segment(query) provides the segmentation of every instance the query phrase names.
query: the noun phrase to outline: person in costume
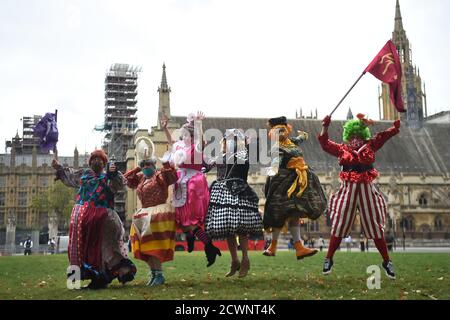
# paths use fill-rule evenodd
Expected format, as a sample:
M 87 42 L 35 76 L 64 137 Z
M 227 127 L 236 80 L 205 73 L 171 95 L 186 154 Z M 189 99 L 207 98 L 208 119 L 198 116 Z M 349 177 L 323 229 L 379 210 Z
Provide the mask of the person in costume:
M 223 178 L 219 176 L 220 170 L 218 173 L 218 179 L 211 186 L 211 196 L 208 211 L 206 218 L 205 229 L 209 237 L 215 240 L 226 239 L 232 260 L 230 270 L 226 275 L 228 277 L 233 276 L 239 270 L 239 277 L 245 277 L 250 269 L 250 261 L 248 255 L 248 242 L 249 236 L 261 236 L 263 228 L 261 216 L 258 209 L 259 198 L 251 187 L 247 183 L 248 172 L 250 167 L 249 160 L 248 144 L 246 138 L 242 132 L 236 129 L 228 129 L 222 142 L 223 150 L 222 160 L 226 168 Z M 238 245 L 236 237 L 239 237 L 239 242 L 242 253 L 242 259 L 240 263 L 237 252 Z
M 141 160 L 139 166 L 125 173 L 128 188 L 136 189 L 138 198 L 143 206 L 133 216 L 130 233 L 132 249 L 135 258 L 145 261 L 149 265 L 151 272 L 151 277 L 147 284 L 150 286 L 156 286 L 164 284 L 165 280 L 162 268 L 162 263 L 173 260 L 175 244 L 176 225 L 175 220 L 175 211 L 171 203 L 167 203 L 169 186 L 175 183 L 178 179 L 176 169 L 170 165 L 166 158 L 161 169 L 156 170 L 156 158 Z
M 298 260 L 315 255 L 317 250 L 304 247 L 301 240 L 299 218 L 308 218 L 315 220 L 326 211 L 326 198 L 318 178 L 305 162 L 302 151 L 298 146 L 308 138 L 308 133 L 300 131 L 297 137 L 289 137 L 292 131 L 292 126 L 287 123 L 286 116 L 268 120 L 270 128 L 269 137 L 274 138 L 278 135 L 278 142 L 272 147 L 272 169 L 266 181 L 265 190 L 266 200 L 263 221 L 265 230 L 272 231 L 272 240 L 270 246 L 262 253 L 267 256 L 275 256 L 279 234 L 286 222 L 293 239 L 296 256 Z
M 68 253 L 70 265 L 79 267 L 81 272 L 81 280 L 90 279 L 91 281 L 88 287 L 93 289 L 104 288 L 116 277 L 123 284 L 134 279 L 136 268 L 127 255 L 126 247 L 123 241 L 124 229 L 119 216 L 114 210 L 114 194 L 125 187 L 126 182 L 123 176 L 114 163 L 109 164 L 105 174 L 104 169 L 108 163 L 108 158 L 102 150 L 96 150 L 90 154 L 88 162 L 90 168 L 77 170 L 62 167 L 55 158 L 52 162 L 52 166 L 56 171 L 56 180 L 60 179 L 66 186 L 78 188 L 74 206 L 72 210 L 69 231 L 69 240 Z
M 357 208 L 360 212 L 361 226 L 366 237 L 374 240 L 376 246 L 383 258 L 382 266 L 389 278 L 395 279 L 394 268 L 389 256 L 384 237 L 385 218 L 387 211 L 385 199 L 380 190 L 374 185 L 373 180 L 379 175 L 374 166 L 376 152 L 391 138 L 399 133 L 400 120 L 395 121 L 392 127 L 379 133 L 372 139 L 369 127 L 374 122 L 366 119 L 363 114 L 358 114 L 356 120 L 349 120 L 344 125 L 343 138 L 344 144 L 337 144 L 329 139 L 328 130 L 331 120 L 330 116 L 324 117 L 322 131 L 318 138 L 322 148 L 326 152 L 338 158 L 341 169 L 340 176 L 341 184 L 340 189 L 331 196 L 328 207 L 328 211 L 332 222 L 331 237 L 328 250 L 323 269 L 323 274 L 327 275 L 332 271 L 334 254 L 344 237 L 348 235 L 354 222 Z
M 203 243 L 206 256 L 208 262 L 207 267 L 211 266 L 215 261 L 217 256 L 222 256 L 219 248 L 215 247 L 210 239 L 202 228 L 204 224 L 206 215 L 208 208 L 210 195 L 206 178 L 202 171 L 204 161 L 202 149 L 204 145 L 202 127 L 202 120 L 205 118 L 203 112 L 198 112 L 196 116 L 192 114 L 188 115 L 187 123 L 183 125 L 181 129 L 182 134 L 179 141 L 173 141 L 167 127 L 168 119 L 162 119 L 161 124 L 166 134 L 169 143 L 172 147 L 171 161 L 177 166 L 178 179 L 175 185 L 173 199 L 173 204 L 176 209 L 176 218 L 177 226 L 187 235 L 188 252 L 192 252 L 194 247 L 195 236 Z

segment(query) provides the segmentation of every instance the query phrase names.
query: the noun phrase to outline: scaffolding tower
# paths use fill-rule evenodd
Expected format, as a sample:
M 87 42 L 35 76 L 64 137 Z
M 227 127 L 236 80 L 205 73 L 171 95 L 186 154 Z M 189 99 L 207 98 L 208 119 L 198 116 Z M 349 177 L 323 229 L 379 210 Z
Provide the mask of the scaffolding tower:
M 141 67 L 133 66 L 126 64 L 113 64 L 105 75 L 105 115 L 103 127 L 97 128 L 106 133 L 103 142 L 103 148 L 107 151 L 110 156 L 114 156 L 117 162 L 126 161 L 126 153 L 129 148 L 133 148 L 133 138 L 137 125 L 136 120 L 138 85 L 138 75 L 141 71 Z
M 111 161 L 114 161 L 120 171 L 125 172 L 126 168 L 126 156 L 128 148 L 134 148 L 133 140 L 135 132 L 137 128 L 137 118 L 136 114 L 137 110 L 138 78 L 138 74 L 142 71 L 142 67 L 125 64 L 113 64 L 106 73 L 105 78 L 105 100 L 104 121 L 103 125 L 97 126 L 94 129 L 105 133 L 102 143 L 102 147 L 108 154 Z M 126 191 L 120 191 L 115 196 L 115 210 L 123 221 L 125 221 L 125 213 Z

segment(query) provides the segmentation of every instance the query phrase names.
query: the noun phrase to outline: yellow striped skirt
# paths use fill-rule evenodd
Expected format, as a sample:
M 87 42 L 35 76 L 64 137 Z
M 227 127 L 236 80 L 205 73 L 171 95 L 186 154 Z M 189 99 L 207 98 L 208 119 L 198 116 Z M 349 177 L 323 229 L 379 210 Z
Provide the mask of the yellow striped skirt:
M 175 210 L 171 204 L 165 203 L 154 207 L 139 209 L 133 216 L 130 234 L 132 249 L 135 258 L 146 261 L 151 257 L 157 258 L 160 262 L 164 262 L 173 260 L 175 244 L 176 225 L 175 220 Z

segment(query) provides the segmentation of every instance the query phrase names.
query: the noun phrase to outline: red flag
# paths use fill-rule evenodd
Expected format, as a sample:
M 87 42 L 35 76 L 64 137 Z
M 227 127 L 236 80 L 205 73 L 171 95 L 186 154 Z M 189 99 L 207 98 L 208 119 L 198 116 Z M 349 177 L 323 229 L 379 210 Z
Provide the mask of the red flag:
M 368 72 L 372 74 L 378 79 L 388 84 L 390 88 L 390 97 L 398 112 L 405 112 L 402 96 L 402 88 L 401 84 L 402 72 L 400 60 L 395 44 L 390 39 L 365 70 L 365 72 Z

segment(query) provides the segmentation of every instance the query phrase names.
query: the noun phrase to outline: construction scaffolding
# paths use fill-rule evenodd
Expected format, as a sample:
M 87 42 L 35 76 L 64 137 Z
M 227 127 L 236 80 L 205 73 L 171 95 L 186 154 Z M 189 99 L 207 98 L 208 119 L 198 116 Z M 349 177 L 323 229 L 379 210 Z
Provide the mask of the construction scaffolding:
M 137 128 L 136 120 L 138 85 L 138 74 L 142 71 L 141 67 L 133 66 L 126 64 L 113 64 L 105 75 L 105 116 L 103 126 L 96 127 L 97 130 L 105 132 L 105 136 L 103 140 L 103 148 L 107 151 L 110 156 L 114 156 L 117 162 L 126 161 L 126 153 L 129 148 L 133 148 L 133 139 L 134 133 Z
M 49 154 L 49 150 L 41 150 L 39 143 L 39 137 L 36 137 L 34 133 L 34 129 L 37 124 L 43 117 L 35 114 L 34 116 L 26 116 L 21 119 L 23 125 L 22 138 L 19 137 L 18 132 L 15 137 L 5 143 L 6 149 L 14 147 L 16 154 L 32 154 L 34 146 L 36 148 L 37 154 Z
M 125 64 L 113 64 L 106 73 L 105 78 L 105 115 L 103 125 L 96 126 L 95 130 L 100 131 L 105 133 L 102 143 L 102 148 L 108 153 L 110 160 L 114 161 L 120 171 L 124 172 L 126 169 L 126 156 L 128 148 L 134 148 L 133 141 L 135 132 L 137 128 L 137 118 L 136 114 L 137 110 L 138 78 L 138 74 L 142 71 L 142 67 Z M 126 192 L 119 192 L 115 197 L 115 209 L 123 221 L 125 218 L 125 210 Z

